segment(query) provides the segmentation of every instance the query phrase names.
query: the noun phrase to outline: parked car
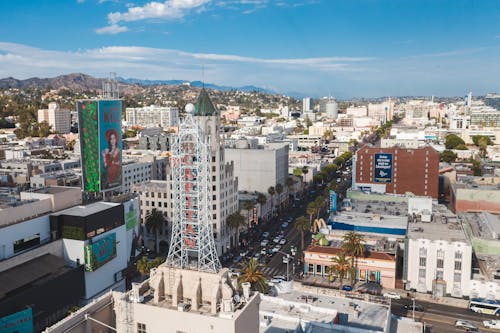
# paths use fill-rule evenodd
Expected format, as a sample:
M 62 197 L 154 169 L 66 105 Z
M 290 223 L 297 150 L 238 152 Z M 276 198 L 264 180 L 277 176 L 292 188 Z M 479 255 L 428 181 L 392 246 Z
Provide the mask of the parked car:
M 269 240 L 267 239 L 265 239 L 261 241 L 260 245 L 264 247 L 268 245 L 269 244 Z
M 415 306 L 414 310 L 418 312 L 424 312 L 424 308 L 423 306 L 419 304 L 415 304 Z M 404 305 L 404 308 L 409 311 L 413 311 L 413 303 L 409 303 Z
M 286 241 L 286 238 L 282 238 L 279 242 L 280 245 L 285 245 Z
M 383 294 L 384 297 L 394 299 L 401 299 L 401 298 L 400 294 L 399 294 L 395 292 L 387 292 Z
M 483 321 L 483 325 L 488 328 L 500 329 L 500 320 L 485 320 L 487 321 Z
M 342 288 L 342 290 L 347 291 L 351 291 L 353 290 L 352 286 L 348 285 L 343 285 Z
M 478 329 L 476 325 L 466 320 L 458 320 L 455 322 L 455 326 L 458 327 L 469 329 Z

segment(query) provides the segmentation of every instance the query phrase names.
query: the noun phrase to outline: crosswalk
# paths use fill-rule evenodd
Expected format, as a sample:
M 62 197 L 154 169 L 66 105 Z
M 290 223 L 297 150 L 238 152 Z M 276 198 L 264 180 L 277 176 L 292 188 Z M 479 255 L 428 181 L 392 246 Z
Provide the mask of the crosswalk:
M 273 267 L 267 266 L 262 268 L 261 270 L 268 278 L 272 278 L 273 276 L 280 275 L 285 275 L 286 273 L 286 264 L 285 267 Z

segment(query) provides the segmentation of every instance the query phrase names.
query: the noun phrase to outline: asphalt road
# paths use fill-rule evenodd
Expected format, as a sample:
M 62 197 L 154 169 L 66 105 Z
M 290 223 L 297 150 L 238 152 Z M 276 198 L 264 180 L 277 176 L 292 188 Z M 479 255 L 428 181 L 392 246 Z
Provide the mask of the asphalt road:
M 477 326 L 481 332 L 500 332 L 496 330 L 483 327 L 482 322 L 485 320 L 498 319 L 493 316 L 474 313 L 467 309 L 429 302 L 416 301 L 416 304 L 423 306 L 424 310 L 423 312 L 415 311 L 415 320 L 426 323 L 427 332 L 441 332 L 445 333 L 450 332 L 465 332 L 465 329 L 455 327 L 455 320 L 466 320 L 471 322 Z M 404 304 L 412 304 L 411 299 L 402 299 L 400 300 L 392 300 L 391 310 L 394 315 L 412 317 L 412 310 L 408 310 L 404 309 Z

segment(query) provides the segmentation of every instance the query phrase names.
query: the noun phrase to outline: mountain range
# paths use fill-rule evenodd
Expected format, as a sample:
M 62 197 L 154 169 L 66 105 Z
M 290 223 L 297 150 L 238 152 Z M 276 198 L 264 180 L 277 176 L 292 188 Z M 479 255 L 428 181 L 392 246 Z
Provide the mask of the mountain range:
M 102 84 L 108 79 L 100 78 L 96 78 L 92 76 L 81 73 L 73 73 L 50 78 L 40 78 L 36 77 L 22 80 L 11 77 L 0 79 L 0 89 L 17 88 L 21 89 L 33 87 L 38 88 L 50 88 L 57 89 L 63 87 L 77 91 L 84 91 L 102 89 Z M 117 81 L 124 85 L 138 85 L 142 86 L 165 85 L 179 85 L 188 84 L 192 87 L 205 88 L 223 91 L 235 90 L 248 92 L 255 91 L 272 94 L 275 94 L 275 92 L 262 88 L 250 85 L 239 87 L 222 86 L 210 83 L 204 83 L 200 81 L 172 80 L 145 80 L 133 78 L 124 78 L 118 77 Z

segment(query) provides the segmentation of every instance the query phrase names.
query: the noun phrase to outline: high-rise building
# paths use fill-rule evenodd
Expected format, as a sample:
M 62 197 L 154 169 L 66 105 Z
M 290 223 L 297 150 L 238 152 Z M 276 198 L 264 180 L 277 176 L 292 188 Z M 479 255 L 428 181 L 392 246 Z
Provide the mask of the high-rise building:
M 309 97 L 304 97 L 302 101 L 302 111 L 304 112 L 308 112 L 313 110 L 313 100 Z
M 66 109 L 61 109 L 57 103 L 53 102 L 48 104 L 48 109 L 38 109 L 38 123 L 45 121 L 50 125 L 53 132 L 61 133 L 62 134 L 69 133 L 71 128 L 71 114 L 70 110 Z
M 156 127 L 169 127 L 178 125 L 179 121 L 179 112 L 177 107 L 165 107 L 152 105 L 150 106 L 134 108 L 126 108 L 126 118 L 128 127 L 129 126 Z

